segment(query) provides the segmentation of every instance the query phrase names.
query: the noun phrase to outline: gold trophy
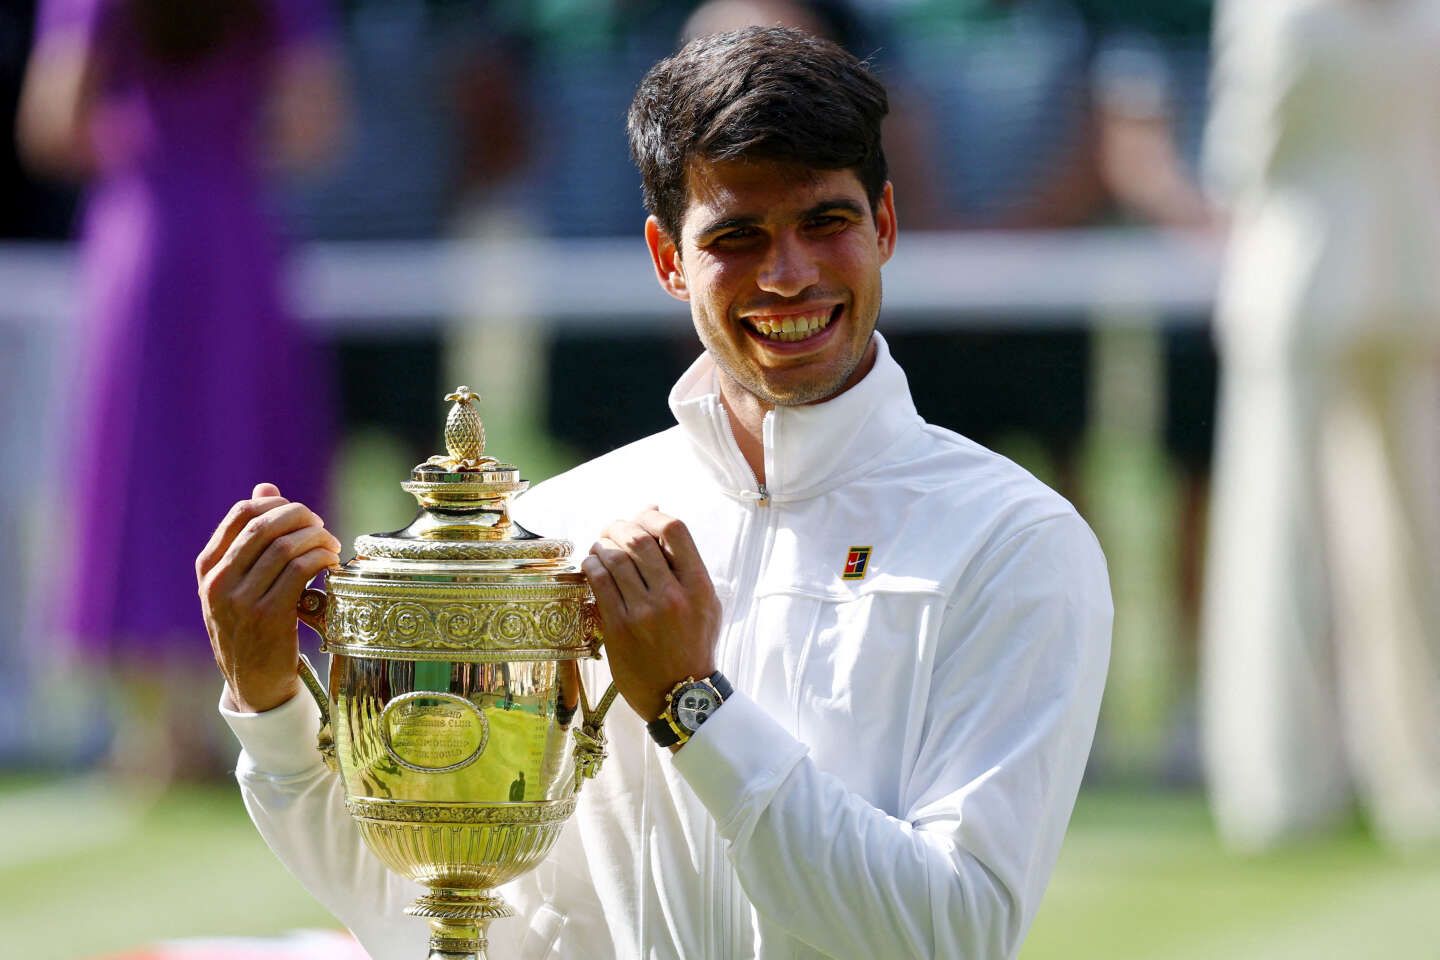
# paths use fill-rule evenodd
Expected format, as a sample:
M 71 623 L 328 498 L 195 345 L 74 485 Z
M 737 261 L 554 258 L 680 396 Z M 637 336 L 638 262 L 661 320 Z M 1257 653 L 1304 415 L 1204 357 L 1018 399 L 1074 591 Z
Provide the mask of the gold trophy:
M 331 659 L 328 695 L 303 657 L 299 673 L 321 708 L 320 752 L 343 779 L 347 807 L 368 846 L 392 869 L 428 888 L 405 912 L 431 920 L 430 960 L 484 960 L 489 922 L 514 912 L 493 890 L 533 868 L 545 857 L 574 808 L 582 781 L 595 775 L 604 756 L 603 717 L 616 696 L 613 684 L 592 709 L 581 683 L 578 660 L 600 656 L 600 623 L 584 576 L 569 562 L 571 542 L 534 536 L 509 520 L 509 499 L 529 486 L 516 467 L 484 455 L 485 437 L 474 394 L 464 385 L 445 398 L 454 402 L 444 431 L 448 453 L 419 464 L 402 487 L 420 502 L 420 513 L 403 531 L 357 537 L 356 556 L 328 576 L 328 592 L 307 589 L 299 604 L 299 618 L 320 633 Z

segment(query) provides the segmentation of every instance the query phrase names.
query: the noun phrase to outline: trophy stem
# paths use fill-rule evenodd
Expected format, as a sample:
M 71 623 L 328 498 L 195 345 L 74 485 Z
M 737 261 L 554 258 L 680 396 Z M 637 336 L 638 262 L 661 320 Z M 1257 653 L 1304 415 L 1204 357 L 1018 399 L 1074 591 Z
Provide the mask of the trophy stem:
M 409 915 L 428 918 L 431 926 L 430 951 L 426 960 L 487 960 L 488 926 L 492 920 L 514 915 L 513 909 L 500 898 L 485 890 L 447 889 L 429 893 L 418 898 L 405 912 Z
M 490 921 L 452 921 L 435 919 L 431 921 L 430 951 L 426 960 L 488 960 L 486 930 Z

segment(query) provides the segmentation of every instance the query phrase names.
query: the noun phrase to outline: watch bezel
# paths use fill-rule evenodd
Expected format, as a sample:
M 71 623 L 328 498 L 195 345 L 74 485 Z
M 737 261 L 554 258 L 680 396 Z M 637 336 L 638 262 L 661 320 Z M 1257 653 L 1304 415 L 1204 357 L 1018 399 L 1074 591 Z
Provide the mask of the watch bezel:
M 683 683 L 671 691 L 668 709 L 674 725 L 680 727 L 687 735 L 693 735 L 724 701 L 719 692 L 707 677 Z M 693 718 L 703 708 L 686 706 L 683 698 L 695 691 L 701 692 L 709 703 L 703 710 L 703 716 L 697 721 Z

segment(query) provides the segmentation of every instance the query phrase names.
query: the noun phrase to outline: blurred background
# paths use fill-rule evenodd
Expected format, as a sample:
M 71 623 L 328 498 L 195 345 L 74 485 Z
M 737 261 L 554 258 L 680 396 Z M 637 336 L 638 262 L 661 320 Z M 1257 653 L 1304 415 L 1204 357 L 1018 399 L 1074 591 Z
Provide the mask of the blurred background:
M 925 417 L 1009 455 L 1075 502 L 1105 545 L 1117 607 L 1111 674 L 1086 787 L 1025 959 L 1440 957 L 1440 676 L 1436 603 L 1440 340 L 1440 4 L 1422 0 L 885 0 L 691 3 L 680 0 L 186 0 L 2 0 L 0 25 L 0 544 L 9 562 L 0 596 L 0 953 L 43 958 L 182 956 L 178 938 L 261 937 L 274 956 L 307 955 L 286 932 L 335 925 L 264 849 L 228 779 L 235 749 L 214 707 L 220 691 L 194 594 L 193 560 L 217 520 L 260 479 L 318 505 L 341 540 L 406 524 L 414 504 L 398 487 L 412 465 L 440 450 L 444 393 L 462 382 L 481 392 L 490 448 L 535 481 L 670 424 L 666 393 L 700 348 L 685 312 L 656 288 L 640 234 L 644 216 L 622 122 L 635 83 L 684 37 L 752 23 L 786 22 L 832 37 L 869 61 L 892 93 L 886 140 L 903 237 L 885 276 L 884 332 Z

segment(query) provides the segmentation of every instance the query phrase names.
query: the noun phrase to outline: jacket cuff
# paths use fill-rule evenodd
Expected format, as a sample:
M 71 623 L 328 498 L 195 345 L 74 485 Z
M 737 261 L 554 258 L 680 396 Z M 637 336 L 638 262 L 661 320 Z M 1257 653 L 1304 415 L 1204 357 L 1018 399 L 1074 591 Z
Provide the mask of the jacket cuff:
M 247 771 L 270 777 L 286 777 L 308 772 L 323 762 L 315 744 L 320 726 L 319 709 L 313 698 L 302 689 L 286 703 L 261 713 L 244 713 L 227 708 L 231 701 L 227 687 L 222 693 L 219 710 L 245 752 L 240 765 Z
M 723 837 L 733 840 L 748 816 L 758 816 L 793 768 L 802 760 L 809 750 L 748 697 L 736 691 L 673 756 L 673 764 L 714 819 Z

